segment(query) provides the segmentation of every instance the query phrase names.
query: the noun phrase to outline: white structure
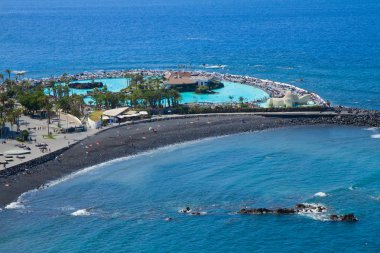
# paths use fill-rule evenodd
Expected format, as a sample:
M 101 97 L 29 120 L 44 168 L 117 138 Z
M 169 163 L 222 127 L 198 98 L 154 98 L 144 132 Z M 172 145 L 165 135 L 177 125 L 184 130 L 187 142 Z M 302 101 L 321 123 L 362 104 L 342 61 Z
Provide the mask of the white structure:
M 304 95 L 300 97 L 294 94 L 290 91 L 286 91 L 284 97 L 282 98 L 272 98 L 268 99 L 267 103 L 268 107 L 272 108 L 273 107 L 284 107 L 289 108 L 294 107 L 298 105 L 306 105 L 312 102 L 313 102 L 312 98 L 310 94 Z
M 119 122 L 119 119 L 121 115 L 122 115 L 129 110 L 129 107 L 120 107 L 122 108 L 118 108 L 104 111 L 102 119 L 104 120 L 109 119 L 109 120 L 111 123 L 116 122 L 116 123 Z
M 97 121 L 94 121 L 89 118 L 91 117 L 88 117 L 87 123 L 87 127 L 93 129 L 97 129 L 101 127 L 102 123 L 102 121 L 101 120 Z

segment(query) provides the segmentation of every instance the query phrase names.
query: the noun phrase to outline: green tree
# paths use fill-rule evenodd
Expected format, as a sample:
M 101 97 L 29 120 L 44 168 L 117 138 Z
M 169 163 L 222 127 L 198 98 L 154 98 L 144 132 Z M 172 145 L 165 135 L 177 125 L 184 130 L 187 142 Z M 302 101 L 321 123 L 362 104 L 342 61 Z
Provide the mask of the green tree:
M 10 80 L 11 79 L 11 75 L 12 71 L 10 69 L 6 69 L 5 71 L 8 75 L 8 79 Z

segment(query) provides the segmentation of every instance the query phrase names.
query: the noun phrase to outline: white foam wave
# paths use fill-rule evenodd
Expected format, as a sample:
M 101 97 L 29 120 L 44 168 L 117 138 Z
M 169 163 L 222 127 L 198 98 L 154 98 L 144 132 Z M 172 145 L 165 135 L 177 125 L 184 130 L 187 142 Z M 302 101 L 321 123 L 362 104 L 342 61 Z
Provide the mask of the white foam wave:
M 370 128 L 366 128 L 363 130 L 371 131 L 375 131 L 379 129 L 378 127 L 368 127 Z
M 76 211 L 71 213 L 72 216 L 89 216 L 92 214 L 86 209 L 80 209 Z
M 300 215 L 310 218 L 314 220 L 323 221 L 330 221 L 329 215 L 325 214 L 317 213 L 299 213 Z
M 372 137 L 370 138 L 376 139 L 380 139 L 380 134 L 375 134 L 370 136 Z
M 25 209 L 25 207 L 21 202 L 17 201 L 13 202 L 5 206 L 5 209 Z
M 301 203 L 308 207 L 304 210 L 301 210 L 297 213 L 302 214 L 319 214 L 327 212 L 327 208 L 323 205 L 318 203 Z
M 321 197 L 322 198 L 327 196 L 328 195 L 324 192 L 318 192 L 313 195 L 316 197 Z
M 303 203 L 303 204 L 314 208 L 308 208 L 306 211 L 302 211 L 298 212 L 298 214 L 312 219 L 314 220 L 323 221 L 330 221 L 329 216 L 330 215 L 326 214 L 327 210 L 327 208 L 323 205 L 319 203 Z M 317 208 L 320 207 L 320 209 Z

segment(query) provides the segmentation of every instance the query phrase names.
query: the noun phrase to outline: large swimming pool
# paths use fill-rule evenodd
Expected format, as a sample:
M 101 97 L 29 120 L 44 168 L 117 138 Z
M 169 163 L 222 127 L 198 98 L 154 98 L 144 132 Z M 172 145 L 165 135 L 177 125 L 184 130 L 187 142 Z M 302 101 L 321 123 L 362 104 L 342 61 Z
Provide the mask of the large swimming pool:
M 219 89 L 213 90 L 217 93 L 213 94 L 197 94 L 193 92 L 182 92 L 181 95 L 182 99 L 182 103 L 219 103 L 234 102 L 238 102 L 241 96 L 245 102 L 249 102 L 254 101 L 261 99 L 265 99 L 269 98 L 269 94 L 262 90 L 254 87 L 243 84 L 230 82 L 223 82 L 225 87 Z M 111 79 L 95 79 L 94 82 L 101 82 L 107 86 L 108 90 L 113 92 L 117 92 L 124 88 L 128 87 L 130 83 L 130 79 L 126 78 L 113 78 Z M 88 91 L 91 91 L 91 89 L 70 89 L 71 94 L 75 94 L 86 95 Z M 90 82 L 93 80 L 81 80 L 80 83 Z M 84 99 L 86 103 L 92 99 L 88 97 Z

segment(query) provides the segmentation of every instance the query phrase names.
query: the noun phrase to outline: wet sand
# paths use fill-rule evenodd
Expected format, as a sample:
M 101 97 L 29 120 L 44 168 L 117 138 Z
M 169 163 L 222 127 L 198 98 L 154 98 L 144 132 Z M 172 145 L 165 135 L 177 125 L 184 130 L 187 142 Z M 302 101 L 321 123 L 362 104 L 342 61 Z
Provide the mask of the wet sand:
M 0 205 L 3 206 L 16 200 L 22 193 L 36 188 L 52 180 L 58 179 L 64 176 L 81 169 L 118 158 L 136 154 L 145 151 L 172 144 L 194 140 L 251 131 L 257 131 L 271 128 L 286 127 L 298 125 L 311 125 L 337 123 L 323 117 L 317 118 L 298 117 L 296 118 L 265 117 L 254 115 L 227 115 L 219 116 L 212 115 L 205 117 L 199 117 L 180 119 L 174 119 L 145 123 L 141 123 L 112 128 L 89 137 L 68 149 L 55 159 L 33 167 L 26 171 L 18 173 L 18 174 L 0 178 Z

